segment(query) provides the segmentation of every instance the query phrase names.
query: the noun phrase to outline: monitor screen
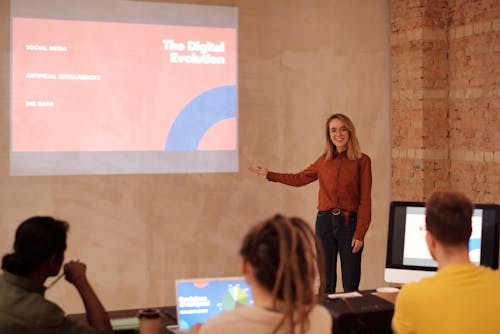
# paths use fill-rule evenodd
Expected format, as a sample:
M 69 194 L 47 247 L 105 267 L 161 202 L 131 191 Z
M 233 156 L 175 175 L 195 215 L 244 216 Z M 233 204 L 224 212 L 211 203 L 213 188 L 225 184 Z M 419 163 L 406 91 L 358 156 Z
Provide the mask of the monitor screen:
M 249 305 L 254 303 L 250 287 L 243 277 L 218 277 L 214 278 L 181 279 L 176 280 L 176 296 L 177 316 L 178 326 L 181 331 L 187 331 L 192 326 L 197 323 L 204 323 L 209 319 L 218 315 L 222 312 L 232 310 L 238 307 Z
M 437 269 L 437 263 L 432 258 L 428 250 L 425 238 L 425 202 L 392 202 L 390 207 L 387 252 L 385 274 L 385 281 L 393 283 L 405 283 L 418 280 L 424 277 L 432 276 Z M 498 205 L 489 204 L 475 204 L 472 220 L 472 233 L 469 242 L 469 258 L 475 264 L 498 268 L 499 241 L 498 232 Z

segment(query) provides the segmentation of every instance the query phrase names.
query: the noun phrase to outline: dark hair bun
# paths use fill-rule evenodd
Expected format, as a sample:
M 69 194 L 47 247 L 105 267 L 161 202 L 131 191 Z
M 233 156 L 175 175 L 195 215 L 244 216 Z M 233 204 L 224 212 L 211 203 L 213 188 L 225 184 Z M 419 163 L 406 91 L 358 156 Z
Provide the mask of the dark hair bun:
M 2 259 L 2 269 L 14 274 L 20 275 L 24 274 L 23 271 L 24 271 L 22 258 L 19 254 L 15 253 L 10 253 L 5 255 Z

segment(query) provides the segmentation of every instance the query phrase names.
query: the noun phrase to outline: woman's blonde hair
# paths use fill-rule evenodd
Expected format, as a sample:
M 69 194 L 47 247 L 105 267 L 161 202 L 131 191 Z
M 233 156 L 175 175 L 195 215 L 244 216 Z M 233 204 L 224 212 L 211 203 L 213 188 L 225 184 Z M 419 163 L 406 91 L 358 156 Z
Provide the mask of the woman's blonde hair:
M 332 115 L 327 119 L 325 124 L 326 132 L 326 138 L 325 159 L 331 159 L 337 156 L 338 152 L 336 147 L 331 140 L 329 126 L 330 122 L 334 119 L 338 119 L 344 123 L 350 135 L 349 140 L 347 144 L 347 149 L 346 153 L 349 160 L 355 160 L 361 158 L 362 154 L 358 140 L 356 134 L 355 128 L 353 123 L 347 116 L 343 114 L 338 113 Z
M 283 313 L 283 317 L 272 333 L 276 333 L 281 328 L 285 328 L 293 333 L 295 328 L 300 329 L 299 333 L 305 333 L 310 326 L 308 318 L 309 314 L 318 301 L 318 291 L 315 279 L 320 279 L 320 291 L 322 291 L 324 279 L 323 268 L 323 256 L 322 249 L 317 238 L 312 230 L 306 222 L 299 218 L 287 218 L 281 215 L 276 215 L 270 219 L 258 224 L 251 229 L 245 237 L 240 250 L 240 255 L 250 263 L 253 269 L 255 277 L 259 284 L 271 293 L 273 302 L 273 309 Z

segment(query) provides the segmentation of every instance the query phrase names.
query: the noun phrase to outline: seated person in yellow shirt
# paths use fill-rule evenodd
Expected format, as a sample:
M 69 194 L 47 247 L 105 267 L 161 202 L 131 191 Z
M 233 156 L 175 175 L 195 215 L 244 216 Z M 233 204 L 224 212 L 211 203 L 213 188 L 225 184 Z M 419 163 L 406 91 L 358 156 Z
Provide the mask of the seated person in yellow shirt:
M 315 287 L 315 279 L 319 277 L 322 270 L 322 262 L 317 261 L 316 254 L 322 250 L 313 232 L 307 223 L 297 218 L 287 218 L 280 215 L 276 216 L 253 227 L 246 236 L 240 249 L 242 272 L 251 288 L 254 301 L 254 306 L 244 306 L 225 312 L 201 325 L 196 325 L 192 327 L 189 333 L 209 334 L 246 334 L 265 333 L 330 334 L 332 330 L 332 320 L 328 311 L 317 303 L 317 295 L 318 291 Z
M 419 282 L 404 285 L 397 298 L 392 323 L 393 331 L 399 334 L 412 333 L 416 334 L 427 333 L 451 333 L 455 334 L 466 333 L 499 333 L 498 310 L 500 310 L 500 272 L 486 267 L 477 266 L 470 261 L 469 256 L 468 243 L 472 230 L 472 222 L 473 206 L 470 200 L 462 194 L 455 192 L 434 192 L 426 203 L 426 242 L 431 255 L 438 262 L 438 272 L 432 277 L 423 279 Z
M 64 311 L 57 305 L 44 298 L 45 288 L 44 283 L 48 277 L 57 275 L 61 268 L 64 261 L 64 254 L 66 247 L 67 232 L 69 225 L 65 222 L 49 217 L 36 216 L 26 220 L 17 228 L 14 243 L 14 252 L 4 256 L 2 260 L 2 267 L 3 273 L 0 277 L 0 333 L 33 334 L 37 333 L 50 334 L 62 333 L 69 334 L 78 334 L 97 333 L 104 334 L 113 333 L 107 313 L 87 280 L 85 264 L 73 260 L 64 265 L 64 273 L 66 280 L 75 286 L 81 296 L 86 310 L 89 326 L 77 322 L 65 316 Z

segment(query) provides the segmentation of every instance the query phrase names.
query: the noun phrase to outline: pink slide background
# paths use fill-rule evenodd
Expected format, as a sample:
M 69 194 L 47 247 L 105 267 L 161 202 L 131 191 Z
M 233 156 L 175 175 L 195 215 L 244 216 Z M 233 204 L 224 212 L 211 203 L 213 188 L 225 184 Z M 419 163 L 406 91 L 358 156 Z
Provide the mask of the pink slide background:
M 177 115 L 188 102 L 201 93 L 215 87 L 237 84 L 236 61 L 236 29 L 116 23 L 15 18 L 13 24 L 12 120 L 11 144 L 14 152 L 37 151 L 163 151 L 168 132 Z M 170 51 L 164 50 L 163 39 L 170 39 L 187 44 L 188 40 L 214 43 L 225 42 L 225 53 L 209 52 L 211 56 L 225 57 L 225 65 L 203 64 L 170 64 Z M 208 131 L 200 144 L 200 149 L 236 149 L 236 121 L 227 120 L 216 125 Z M 99 81 L 34 79 L 26 79 L 26 73 L 48 73 L 93 74 L 101 76 Z M 67 47 L 67 52 L 32 51 L 26 50 L 26 45 L 58 45 Z M 54 106 L 26 106 L 26 101 L 52 101 Z M 191 55 L 191 50 L 178 52 L 183 55 Z

